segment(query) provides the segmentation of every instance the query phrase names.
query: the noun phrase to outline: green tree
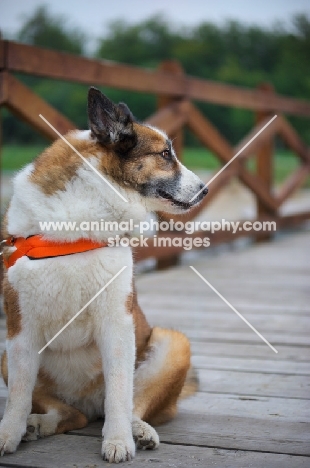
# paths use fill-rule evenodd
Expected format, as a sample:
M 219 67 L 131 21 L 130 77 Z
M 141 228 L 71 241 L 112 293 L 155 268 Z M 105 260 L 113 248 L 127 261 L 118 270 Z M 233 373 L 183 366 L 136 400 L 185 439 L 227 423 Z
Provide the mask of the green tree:
M 27 18 L 25 22 L 17 36 L 17 39 L 21 42 L 42 47 L 50 48 L 56 50 L 69 52 L 75 54 L 83 54 L 85 51 L 86 35 L 75 28 L 68 26 L 67 21 L 63 16 L 54 16 L 51 14 L 46 6 L 39 6 L 31 16 Z
M 256 26 L 247 26 L 235 21 L 228 21 L 221 25 L 205 22 L 190 28 L 172 26 L 163 16 L 158 15 L 134 24 L 129 24 L 121 20 L 111 23 L 105 35 L 98 42 L 98 47 L 94 53 L 94 57 L 156 69 L 162 60 L 175 59 L 179 61 L 187 74 L 201 78 L 253 88 L 264 82 L 270 82 L 278 93 L 299 98 L 310 99 L 310 19 L 305 14 L 294 17 L 289 29 L 280 24 L 268 29 Z M 46 7 L 40 7 L 26 19 L 17 37 L 20 41 L 30 44 L 78 54 L 84 54 L 87 37 L 84 33 L 68 25 L 66 19 L 51 14 Z M 19 77 L 36 93 L 72 120 L 80 129 L 86 126 L 86 102 L 87 86 L 55 81 L 28 76 Z M 232 143 L 236 143 L 250 128 L 254 122 L 254 114 L 246 110 L 202 103 L 197 103 L 203 112 Z M 114 100 L 127 102 L 138 119 L 142 120 L 156 110 L 156 96 L 145 93 L 132 92 L 121 90 L 102 89 Z M 36 137 L 15 119 L 5 113 L 4 122 L 4 140 L 30 141 Z M 295 127 L 305 140 L 310 142 L 307 119 L 292 118 Z M 197 143 L 188 136 L 186 141 L 191 144 Z
M 76 28 L 70 27 L 64 17 L 52 15 L 44 5 L 36 9 L 33 14 L 26 19 L 16 38 L 19 41 L 27 44 L 75 54 L 81 54 L 85 53 L 86 35 Z M 34 92 L 44 99 L 74 122 L 78 128 L 86 128 L 87 124 L 86 111 L 86 104 L 87 86 L 70 83 L 38 78 L 33 76 L 25 75 L 19 75 L 18 78 Z M 26 124 L 18 120 L 8 112 L 4 110 L 3 115 L 3 136 L 4 142 L 44 142 L 43 138 L 39 135 Z
M 173 58 L 174 47 L 181 39 L 180 34 L 174 31 L 161 15 L 156 15 L 145 21 L 132 25 L 122 20 L 111 22 L 108 28 L 108 34 L 100 40 L 96 56 L 102 58 L 108 59 L 121 62 L 155 68 L 159 62 L 163 60 Z

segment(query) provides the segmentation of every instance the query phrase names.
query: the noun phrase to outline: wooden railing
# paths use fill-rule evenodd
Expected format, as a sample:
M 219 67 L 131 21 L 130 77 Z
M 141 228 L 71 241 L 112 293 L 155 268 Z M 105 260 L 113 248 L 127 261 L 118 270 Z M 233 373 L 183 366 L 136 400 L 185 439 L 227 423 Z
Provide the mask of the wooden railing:
M 55 139 L 55 134 L 39 117 L 40 112 L 62 134 L 76 127 L 73 123 L 37 95 L 14 76 L 16 72 L 92 85 L 97 85 L 156 94 L 158 98 L 158 109 L 146 122 L 162 128 L 173 138 L 177 136 L 176 143 L 177 151 L 181 156 L 183 128 L 186 126 L 196 135 L 203 145 L 212 151 L 224 165 L 258 132 L 275 113 L 279 116 L 242 152 L 239 157 L 212 182 L 209 194 L 200 205 L 184 216 L 172 216 L 176 220 L 192 220 L 212 201 L 232 177 L 236 177 L 251 190 L 257 201 L 257 220 L 276 220 L 278 228 L 294 226 L 310 218 L 310 210 L 283 217 L 278 211 L 284 202 L 304 183 L 310 172 L 310 151 L 283 114 L 290 114 L 310 118 L 310 102 L 279 96 L 268 84 L 252 90 L 196 78 L 185 75 L 179 64 L 173 61 L 165 62 L 155 71 L 148 70 L 107 61 L 95 60 L 7 41 L 0 41 L 0 105 L 5 106 L 16 115 L 51 140 Z M 256 125 L 237 146 L 233 147 L 204 115 L 196 107 L 192 100 L 250 109 L 256 113 Z M 274 194 L 273 187 L 273 139 L 277 134 L 299 159 L 299 166 Z M 182 251 L 182 247 L 169 247 L 161 248 L 153 247 L 151 240 L 148 248 L 137 248 L 136 253 L 137 260 L 153 256 L 157 258 L 160 266 L 171 264 Z M 238 236 L 247 236 L 252 235 L 259 239 L 266 238 L 266 233 L 238 231 L 234 236 L 229 230 L 209 235 L 212 244 L 229 241 Z M 246 160 L 254 155 L 257 159 L 256 173 L 250 172 L 245 165 Z M 192 237 L 206 236 L 206 232 L 195 232 Z

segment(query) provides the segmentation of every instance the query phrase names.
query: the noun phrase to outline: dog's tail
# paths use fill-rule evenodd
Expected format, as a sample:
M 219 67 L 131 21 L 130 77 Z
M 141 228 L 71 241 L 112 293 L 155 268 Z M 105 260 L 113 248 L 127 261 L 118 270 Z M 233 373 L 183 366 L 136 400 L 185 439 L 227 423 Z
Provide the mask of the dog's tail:
M 199 387 L 199 382 L 197 370 L 191 365 L 187 373 L 185 382 L 180 395 L 179 398 L 182 399 L 186 398 L 194 394 L 198 391 Z

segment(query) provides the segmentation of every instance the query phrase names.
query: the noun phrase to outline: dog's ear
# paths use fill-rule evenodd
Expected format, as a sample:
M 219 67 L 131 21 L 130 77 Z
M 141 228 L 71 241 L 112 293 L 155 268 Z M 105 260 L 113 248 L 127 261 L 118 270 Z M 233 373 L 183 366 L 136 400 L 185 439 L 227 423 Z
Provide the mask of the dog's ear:
M 120 153 L 126 153 L 136 145 L 136 135 L 133 128 L 133 123 L 134 119 L 132 114 L 126 104 L 122 103 L 116 105 L 96 88 L 90 87 L 88 95 L 88 113 L 89 125 L 92 133 L 103 146 L 113 147 L 114 150 Z

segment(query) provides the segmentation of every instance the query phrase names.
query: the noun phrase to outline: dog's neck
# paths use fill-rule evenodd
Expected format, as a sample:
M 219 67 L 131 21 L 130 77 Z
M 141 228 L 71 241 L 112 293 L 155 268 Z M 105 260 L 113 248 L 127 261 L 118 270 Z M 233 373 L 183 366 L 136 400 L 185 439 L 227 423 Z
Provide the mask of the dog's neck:
M 39 187 L 32 183 L 29 178 L 32 170 L 31 164 L 18 174 L 14 181 L 14 191 L 8 215 L 8 232 L 12 235 L 26 237 L 31 235 L 42 234 L 47 238 L 60 241 L 73 241 L 80 238 L 85 238 L 97 241 L 105 241 L 109 238 L 124 234 L 124 223 L 119 230 L 115 225 L 105 229 L 107 222 L 123 223 L 132 220 L 131 225 L 137 224 L 146 218 L 148 210 L 142 197 L 136 192 L 119 187 L 109 179 L 110 183 L 115 187 L 117 193 L 89 168 L 84 166 L 79 169 L 79 174 L 67 183 L 65 191 L 58 191 L 52 195 L 47 195 L 42 192 Z M 67 222 L 76 223 L 75 228 L 56 230 L 42 231 L 41 222 Z M 125 202 L 120 196 L 121 195 L 129 201 Z

